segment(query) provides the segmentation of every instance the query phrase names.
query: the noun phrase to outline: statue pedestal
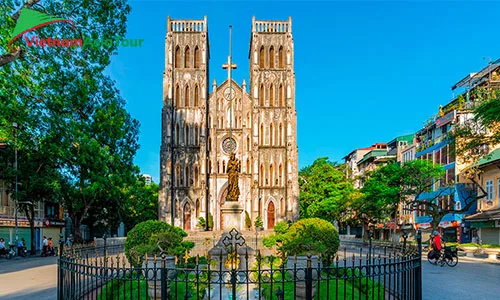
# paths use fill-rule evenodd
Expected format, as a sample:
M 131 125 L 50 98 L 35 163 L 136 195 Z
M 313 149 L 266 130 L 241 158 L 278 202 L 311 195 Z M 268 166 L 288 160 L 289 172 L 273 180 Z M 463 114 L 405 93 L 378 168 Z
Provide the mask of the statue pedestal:
M 221 208 L 221 212 L 223 219 L 223 230 L 228 231 L 234 228 L 241 231 L 242 225 L 242 215 L 243 209 L 238 202 L 232 201 L 226 201 Z

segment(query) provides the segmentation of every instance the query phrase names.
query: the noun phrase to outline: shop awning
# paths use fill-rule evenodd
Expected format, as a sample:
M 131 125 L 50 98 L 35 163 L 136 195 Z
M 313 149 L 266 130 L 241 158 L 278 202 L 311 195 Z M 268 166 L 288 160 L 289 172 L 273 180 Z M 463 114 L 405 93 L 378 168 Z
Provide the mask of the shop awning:
M 500 220 L 500 208 L 498 209 L 492 209 L 483 211 L 472 215 L 465 218 L 465 220 L 472 222 L 478 222 L 494 220 Z
M 438 226 L 442 228 L 455 227 L 460 226 L 460 224 L 462 220 L 462 215 L 460 214 L 448 214 L 444 216 L 443 217 Z

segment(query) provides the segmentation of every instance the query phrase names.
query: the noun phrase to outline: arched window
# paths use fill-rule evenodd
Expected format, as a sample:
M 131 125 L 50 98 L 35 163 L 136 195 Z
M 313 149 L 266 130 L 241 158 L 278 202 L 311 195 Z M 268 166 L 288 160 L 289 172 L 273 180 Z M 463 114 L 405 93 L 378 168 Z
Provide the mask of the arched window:
M 217 161 L 217 173 L 220 173 L 220 161 Z
M 260 129 L 260 145 L 263 145 L 264 143 L 264 126 L 265 125 L 261 124 Z
M 260 183 L 261 181 L 260 185 L 263 186 L 264 184 L 264 168 L 263 164 L 261 164 L 260 169 Z
M 177 46 L 175 50 L 175 58 L 174 67 L 177 68 L 181 67 L 181 51 L 179 46 Z
M 271 84 L 270 89 L 269 106 L 272 107 L 274 106 L 275 97 L 273 96 L 275 96 L 274 89 L 274 84 Z
M 199 129 L 197 124 L 195 125 L 194 138 L 194 145 L 197 146 L 198 146 L 199 142 Z
M 284 55 L 283 46 L 280 46 L 278 56 L 278 60 L 279 60 L 278 64 L 279 68 L 284 68 Z
M 190 137 L 189 133 L 190 127 L 191 126 L 187 125 L 185 127 L 185 144 L 186 146 L 190 144 Z
M 273 186 L 274 184 L 274 167 L 272 163 L 270 166 L 270 185 Z
M 194 106 L 197 107 L 199 106 L 199 94 L 198 85 L 196 85 L 194 91 Z
M 225 175 L 226 172 L 226 167 L 225 160 L 223 160 L 222 165 L 222 170 Z
M 283 186 L 283 168 L 281 163 L 279 166 L 279 175 L 278 173 L 279 179 L 279 186 Z
M 179 217 L 179 213 L 180 211 L 179 207 L 179 203 L 178 199 L 175 199 L 174 208 L 174 214 L 175 218 Z
M 260 89 L 260 95 L 259 93 L 260 101 L 260 106 L 262 106 L 262 108 L 265 104 L 265 97 L 264 86 L 265 85 L 261 84 Z
M 212 162 L 213 161 L 209 160 L 208 167 L 208 173 L 211 174 L 212 172 Z
M 271 68 L 275 68 L 275 63 L 274 48 L 272 45 L 269 50 L 269 67 Z
M 211 137 L 209 137 L 208 140 L 208 151 L 211 151 Z
M 176 145 L 179 145 L 180 141 L 180 135 L 179 124 L 176 124 L 176 131 L 175 129 L 176 133 L 175 131 L 176 137 Z
M 189 86 L 186 86 L 185 91 L 185 105 L 186 107 L 190 107 L 191 106 L 190 97 L 190 90 Z
M 190 68 L 190 50 L 189 46 L 186 46 L 185 50 L 184 63 L 184 67 L 186 68 Z
M 249 159 L 247 157 L 246 163 L 247 169 L 247 173 L 249 173 L 250 175 L 251 171 L 251 164 Z
M 180 172 L 180 168 L 179 164 L 176 164 L 175 175 L 176 179 L 175 177 L 176 186 L 179 187 L 180 185 L 181 179 Z
M 199 49 L 198 46 L 196 46 L 194 52 L 194 68 L 200 68 L 201 60 L 201 54 Z
M 269 133 L 270 137 L 270 146 L 273 146 L 274 144 L 274 128 L 272 122 L 270 125 L 270 129 Z
M 279 137 L 279 145 L 282 146 L 283 144 L 283 127 L 281 122 L 279 125 L 278 139 Z
M 246 140 L 247 140 L 247 151 L 250 151 L 250 139 L 248 136 Z
M 248 111 L 247 116 L 247 123 L 246 125 L 249 129 L 251 127 L 250 114 Z
M 199 185 L 199 179 L 198 168 L 199 167 L 195 166 L 194 171 L 194 183 L 195 187 L 198 187 Z
M 189 172 L 189 168 L 187 165 L 185 168 L 185 175 L 186 181 L 185 179 L 186 185 L 186 186 L 190 186 L 191 185 L 189 181 L 190 176 Z
M 196 202 L 196 206 L 195 210 L 196 214 L 196 218 L 199 218 L 200 214 L 200 209 L 201 207 L 199 199 L 197 199 Z
M 175 97 L 174 102 L 175 100 L 175 105 L 177 108 L 180 107 L 180 102 L 181 104 L 180 99 L 181 101 L 180 97 L 181 99 L 180 89 L 179 85 L 176 85 L 175 93 Z
M 284 106 L 284 91 L 283 86 L 284 85 L 280 84 L 278 94 L 279 92 L 279 106 L 282 107 Z
M 261 68 L 265 68 L 265 52 L 264 47 L 263 45 L 260 49 L 259 56 L 260 61 L 259 63 L 259 67 Z

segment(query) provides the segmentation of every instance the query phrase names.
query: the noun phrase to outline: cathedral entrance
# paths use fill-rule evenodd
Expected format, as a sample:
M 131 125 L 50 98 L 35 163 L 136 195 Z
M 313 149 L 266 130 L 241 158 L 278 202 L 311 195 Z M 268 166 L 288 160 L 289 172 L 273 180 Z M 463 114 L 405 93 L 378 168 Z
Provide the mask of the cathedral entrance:
M 268 206 L 267 213 L 267 228 L 269 229 L 273 229 L 275 224 L 275 206 L 273 202 L 270 202 Z
M 188 202 L 186 202 L 185 206 L 184 204 L 183 221 L 183 228 L 185 231 L 190 230 L 191 230 L 191 210 L 190 206 Z

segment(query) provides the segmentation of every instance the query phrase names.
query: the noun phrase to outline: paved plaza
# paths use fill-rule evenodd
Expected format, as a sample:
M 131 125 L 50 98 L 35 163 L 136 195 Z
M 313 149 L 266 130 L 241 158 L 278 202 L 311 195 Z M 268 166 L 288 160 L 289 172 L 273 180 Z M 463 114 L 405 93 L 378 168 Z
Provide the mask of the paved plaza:
M 468 299 L 483 300 L 497 299 L 500 292 L 498 281 L 500 277 L 500 263 L 493 263 L 461 257 L 459 263 L 455 268 L 434 266 L 423 260 L 423 300 L 429 300 Z M 8 260 L 0 259 L 0 299 L 25 299 L 48 300 L 56 299 L 57 269 L 57 257 L 43 258 L 32 258 Z

